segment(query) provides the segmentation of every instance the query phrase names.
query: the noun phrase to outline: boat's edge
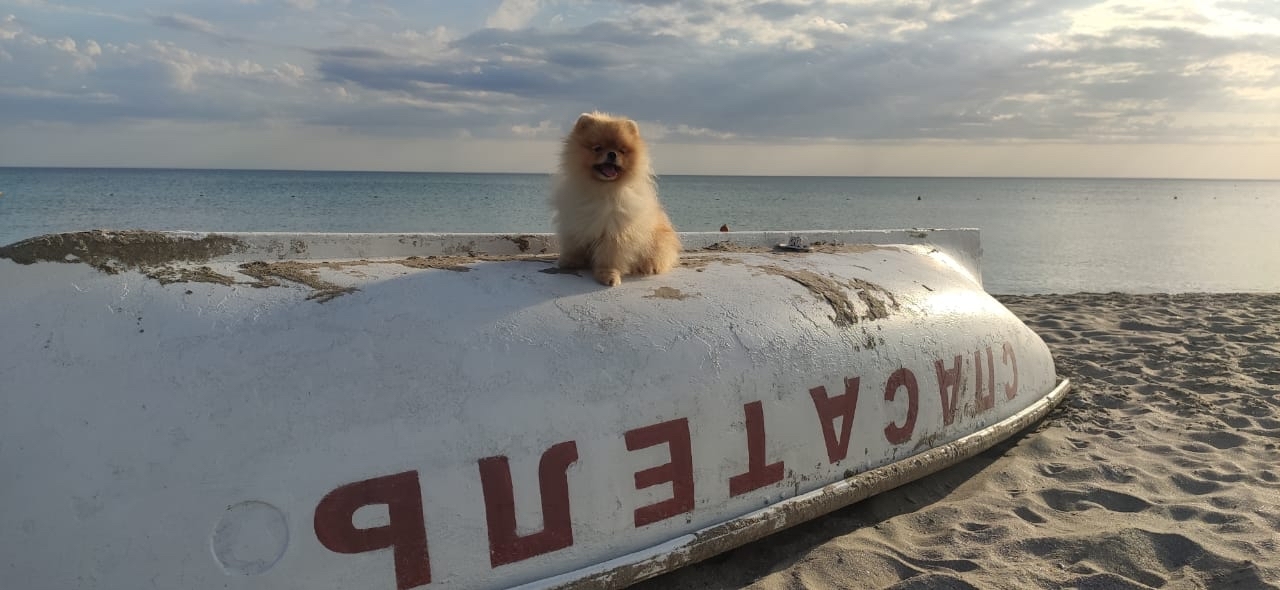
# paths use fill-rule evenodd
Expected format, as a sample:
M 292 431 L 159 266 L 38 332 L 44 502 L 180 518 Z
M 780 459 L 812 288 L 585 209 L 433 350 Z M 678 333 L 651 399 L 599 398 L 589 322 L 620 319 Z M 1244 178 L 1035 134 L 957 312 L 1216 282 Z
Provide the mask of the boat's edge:
M 443 256 L 494 256 L 551 255 L 560 249 L 554 233 L 331 233 L 150 231 L 144 230 L 93 230 L 42 235 L 0 247 L 0 257 L 24 265 L 40 262 L 85 262 L 112 273 L 125 269 L 184 264 L 230 263 L 237 264 L 258 261 L 287 261 L 347 260 Z M 807 243 L 922 246 L 950 258 L 956 267 L 977 284 L 982 285 L 980 232 L 977 228 L 919 228 L 911 229 L 813 230 L 762 230 L 723 232 L 678 232 L 685 252 L 731 249 L 737 247 L 771 249 L 797 235 Z
M 878 468 L 863 472 L 805 494 L 788 499 L 720 524 L 711 526 L 660 545 L 571 572 L 519 586 L 519 590 L 608 590 L 621 588 L 706 559 L 948 468 L 987 450 L 1041 420 L 1064 399 L 1071 386 L 1070 380 L 1063 378 L 1050 392 L 1030 406 L 1006 419 L 946 444 Z

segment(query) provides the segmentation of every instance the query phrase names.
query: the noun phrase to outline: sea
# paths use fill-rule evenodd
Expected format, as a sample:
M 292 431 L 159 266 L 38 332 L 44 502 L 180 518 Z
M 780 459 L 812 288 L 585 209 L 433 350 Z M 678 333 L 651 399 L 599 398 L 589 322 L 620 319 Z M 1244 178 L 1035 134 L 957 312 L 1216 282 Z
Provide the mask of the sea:
M 1280 181 L 1025 178 L 661 176 L 658 189 L 674 223 L 682 231 L 717 231 L 723 224 L 734 230 L 820 230 L 908 228 L 980 228 L 985 289 L 996 294 L 1099 292 L 1280 292 Z M 545 174 L 495 174 L 223 170 L 0 168 L 0 245 L 48 233 L 100 229 L 319 232 L 478 232 L 531 233 L 552 231 L 547 200 L 551 179 Z

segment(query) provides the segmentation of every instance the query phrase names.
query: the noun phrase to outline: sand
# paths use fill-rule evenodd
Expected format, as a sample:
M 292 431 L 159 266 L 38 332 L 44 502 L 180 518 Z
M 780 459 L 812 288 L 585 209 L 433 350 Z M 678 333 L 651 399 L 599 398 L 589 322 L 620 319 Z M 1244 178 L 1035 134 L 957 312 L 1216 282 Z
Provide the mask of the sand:
M 1045 421 L 965 463 L 720 556 L 638 585 L 643 589 L 748 588 L 883 588 L 906 589 L 1009 588 L 1280 588 L 1280 295 L 1160 295 L 1074 294 L 998 298 L 1043 336 L 1053 352 L 1060 374 L 1075 380 L 1075 391 Z

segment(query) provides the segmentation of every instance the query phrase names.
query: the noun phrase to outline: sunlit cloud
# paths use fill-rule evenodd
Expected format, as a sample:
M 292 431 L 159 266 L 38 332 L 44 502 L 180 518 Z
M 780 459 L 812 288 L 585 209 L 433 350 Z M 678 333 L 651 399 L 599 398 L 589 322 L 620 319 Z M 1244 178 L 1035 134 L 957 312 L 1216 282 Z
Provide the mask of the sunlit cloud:
M 410 5 L 338 0 L 245 0 L 174 5 L 150 0 L 99 8 L 89 2 L 7 1 L 0 21 L 0 125 L 217 124 L 336 129 L 347 135 L 400 140 L 404 138 L 547 141 L 561 137 L 577 113 L 602 108 L 641 120 L 650 138 L 667 144 L 790 146 L 809 144 L 886 145 L 1044 143 L 1188 144 L 1280 142 L 1280 8 L 1268 0 L 1178 0 L 1156 3 L 1109 0 L 637 0 L 591 3 L 569 0 L 504 0 L 499 3 Z

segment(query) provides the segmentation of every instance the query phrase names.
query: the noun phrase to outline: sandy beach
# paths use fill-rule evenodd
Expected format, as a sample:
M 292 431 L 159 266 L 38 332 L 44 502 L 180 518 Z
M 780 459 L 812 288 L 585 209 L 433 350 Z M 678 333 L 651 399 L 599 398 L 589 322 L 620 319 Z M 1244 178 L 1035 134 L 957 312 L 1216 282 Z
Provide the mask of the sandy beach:
M 643 583 L 638 588 L 658 590 L 754 588 L 762 590 L 848 588 L 939 589 L 980 588 L 1280 588 L 1280 294 L 1169 295 L 1075 294 L 998 297 L 1046 340 L 1053 352 L 1059 373 L 1075 381 L 1075 391 L 1045 421 L 965 463 L 704 562 Z

